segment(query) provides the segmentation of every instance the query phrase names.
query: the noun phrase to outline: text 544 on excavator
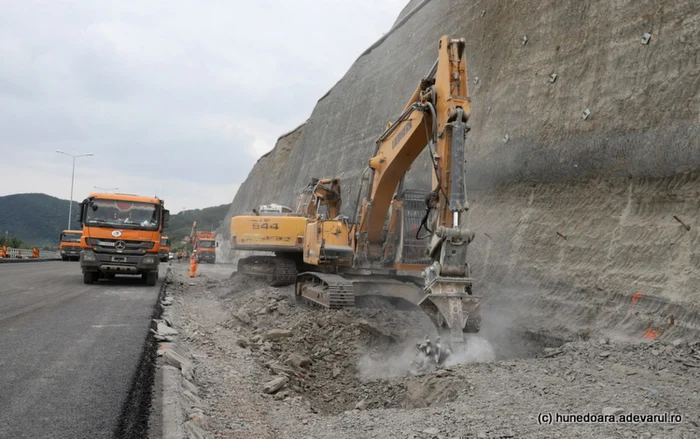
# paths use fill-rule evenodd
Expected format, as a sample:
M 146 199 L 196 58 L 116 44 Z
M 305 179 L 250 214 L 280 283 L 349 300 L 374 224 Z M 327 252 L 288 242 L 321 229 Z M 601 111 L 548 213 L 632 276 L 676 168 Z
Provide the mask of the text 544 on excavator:
M 452 342 L 464 342 L 464 333 L 480 331 L 480 297 L 473 293 L 466 248 L 475 234 L 465 228 L 465 213 L 468 208 L 464 175 L 465 142 L 470 111 L 464 40 L 443 36 L 438 43 L 438 58 L 427 75 L 422 79 L 401 114 L 377 139 L 375 152 L 363 174 L 353 220 L 340 215 L 340 180 L 335 180 L 312 197 L 317 201 L 306 212 L 296 212 L 298 227 L 282 227 L 283 218 L 258 217 L 259 224 L 268 223 L 267 233 L 275 229 L 274 240 L 289 244 L 276 249 L 276 261 L 293 259 L 301 246 L 301 262 L 286 266 L 306 270 L 295 275 L 296 294 L 299 299 L 327 308 L 342 308 L 354 305 L 356 299 L 365 296 L 382 296 L 394 302 L 410 301 L 424 310 L 439 330 L 447 334 Z M 403 180 L 408 169 L 427 146 L 433 167 L 433 190 L 427 194 L 404 190 Z M 238 226 L 245 224 L 234 219 L 231 224 L 232 235 L 238 240 L 233 249 L 266 250 L 261 239 L 256 245 L 240 246 L 243 239 Z M 267 275 L 274 279 L 280 265 L 269 263 L 261 267 L 273 271 Z M 398 276 L 397 272 L 422 273 L 423 281 L 411 275 Z M 329 208 L 327 215 L 322 215 L 318 210 L 324 202 Z M 418 243 L 424 238 L 428 245 Z

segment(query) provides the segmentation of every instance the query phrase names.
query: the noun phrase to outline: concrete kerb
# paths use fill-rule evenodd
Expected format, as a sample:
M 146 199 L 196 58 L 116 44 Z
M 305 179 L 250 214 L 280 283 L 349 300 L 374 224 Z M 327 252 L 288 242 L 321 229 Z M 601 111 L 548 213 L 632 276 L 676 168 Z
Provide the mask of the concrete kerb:
M 59 258 L 29 258 L 25 259 L 11 258 L 0 258 L 0 264 L 3 263 L 20 263 L 37 262 L 60 261 L 63 259 Z
M 160 387 L 161 393 L 160 397 L 162 406 L 160 416 L 161 434 L 160 439 L 209 439 L 214 437 L 205 431 L 206 425 L 205 406 L 199 398 L 195 378 L 194 364 L 189 356 L 181 349 L 177 347 L 178 333 L 173 327 L 175 323 L 171 306 L 174 300 L 168 289 L 171 280 L 169 276 L 163 284 L 164 290 L 159 303 L 163 310 L 160 319 L 155 319 L 152 331 L 159 344 L 157 354 L 156 367 L 161 370 L 157 376 L 161 378 Z M 149 435 L 154 439 L 159 436 Z M 168 269 L 168 275 L 172 274 Z

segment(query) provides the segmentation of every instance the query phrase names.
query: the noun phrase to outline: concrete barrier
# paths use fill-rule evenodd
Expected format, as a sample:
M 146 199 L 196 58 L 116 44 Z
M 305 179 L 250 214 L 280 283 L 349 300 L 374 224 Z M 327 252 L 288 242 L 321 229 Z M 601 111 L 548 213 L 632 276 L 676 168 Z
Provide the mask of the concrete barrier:
M 52 261 L 61 259 L 57 253 L 49 252 L 42 253 L 36 246 L 30 249 L 13 248 L 5 246 L 0 246 L 0 263 L 27 262 Z
M 0 257 L 3 258 L 29 259 L 36 259 L 40 258 L 40 251 L 38 248 L 34 247 L 30 249 L 26 248 L 11 248 L 6 246 L 2 246 L 0 250 Z

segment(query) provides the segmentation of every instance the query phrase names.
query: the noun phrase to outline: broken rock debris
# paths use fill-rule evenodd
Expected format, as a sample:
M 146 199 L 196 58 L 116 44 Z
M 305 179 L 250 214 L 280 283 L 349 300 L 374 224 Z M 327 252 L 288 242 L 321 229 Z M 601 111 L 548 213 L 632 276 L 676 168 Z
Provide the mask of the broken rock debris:
M 421 372 L 403 367 L 408 361 L 399 360 L 408 347 L 411 353 L 426 334 L 414 312 L 361 307 L 336 312 L 296 307 L 293 288 L 272 288 L 233 277 L 215 284 L 178 294 L 172 308 L 179 310 L 185 323 L 177 328 L 192 354 L 208 354 L 196 360 L 199 394 L 184 386 L 215 414 L 205 420 L 218 437 L 276 437 L 269 431 L 284 431 L 289 438 L 403 437 L 452 439 L 459 437 L 510 437 L 537 438 L 535 431 L 519 428 L 532 422 L 531 411 L 549 411 L 553 400 L 572 411 L 624 412 L 644 409 L 670 411 L 676 407 L 692 406 L 693 383 L 700 379 L 700 368 L 684 365 L 698 363 L 699 346 L 687 341 L 673 342 L 632 343 L 615 341 L 603 333 L 590 334 L 590 341 L 559 344 L 533 352 L 532 357 L 459 364 Z M 551 437 L 570 438 L 597 437 L 601 430 L 582 424 L 574 436 L 569 425 L 550 426 Z M 286 297 L 278 301 L 278 309 L 261 315 L 256 312 L 281 293 Z M 185 418 L 196 425 L 197 411 L 193 407 Z M 249 325 L 234 316 L 238 312 L 250 314 Z M 662 427 L 650 426 L 648 431 L 665 438 Z M 693 424 L 673 426 L 688 433 Z M 519 402 L 527 399 L 527 411 Z M 188 405 L 198 405 L 191 396 Z M 239 348 L 242 339 L 248 348 Z M 662 353 L 654 357 L 652 349 Z

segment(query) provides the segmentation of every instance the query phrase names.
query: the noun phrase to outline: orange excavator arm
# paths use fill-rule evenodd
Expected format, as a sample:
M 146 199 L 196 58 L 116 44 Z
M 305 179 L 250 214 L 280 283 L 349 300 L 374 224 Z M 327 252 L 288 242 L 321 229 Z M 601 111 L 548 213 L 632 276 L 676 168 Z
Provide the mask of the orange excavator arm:
M 369 161 L 370 177 L 359 215 L 357 231 L 357 247 L 375 257 L 379 255 L 384 240 L 383 231 L 393 196 L 402 178 L 426 146 L 430 149 L 430 154 L 434 169 L 431 208 L 438 213 L 439 225 L 449 228 L 458 223 L 458 217 L 467 207 L 464 179 L 464 152 L 466 125 L 470 112 L 464 39 L 453 40 L 445 36 L 440 39 L 438 58 L 428 75 L 422 79 L 399 117 L 378 139 L 375 155 Z
M 422 79 L 399 118 L 378 138 L 375 155 L 369 161 L 369 182 L 362 203 L 355 235 L 354 266 L 370 268 L 385 264 L 390 260 L 385 253 L 387 237 L 397 234 L 398 222 L 394 221 L 400 204 L 394 196 L 404 176 L 421 152 L 428 146 L 434 172 L 432 191 L 426 201 L 427 207 L 426 220 L 431 215 L 433 219 L 422 224 L 430 234 L 428 249 L 431 262 L 423 271 L 425 296 L 419 305 L 431 318 L 438 328 L 445 325 L 450 329 L 452 341 L 463 342 L 463 332 L 477 332 L 480 325 L 480 298 L 472 294 L 472 281 L 467 260 L 467 247 L 474 237 L 474 233 L 463 227 L 463 214 L 468 208 L 464 175 L 465 138 L 470 111 L 464 39 L 451 39 L 444 35 L 440 40 L 438 58 L 426 77 Z M 387 215 L 391 208 L 392 218 L 385 233 Z M 394 261 L 393 268 L 402 268 Z
M 416 304 L 426 312 L 440 332 L 449 331 L 451 342 L 464 342 L 464 333 L 478 332 L 480 327 L 480 298 L 472 293 L 472 281 L 467 260 L 467 247 L 475 234 L 463 227 L 467 205 L 464 172 L 465 141 L 470 110 L 467 83 L 467 65 L 465 57 L 465 40 L 445 37 L 440 38 L 438 58 L 428 74 L 421 81 L 400 115 L 377 140 L 375 152 L 362 179 L 356 207 L 356 217 L 352 223 L 340 214 L 337 218 L 325 219 L 317 216 L 307 222 L 304 234 L 303 262 L 313 268 L 298 275 L 295 284 L 296 295 L 316 304 L 333 309 L 353 305 L 356 296 L 377 295 L 406 300 Z M 415 199 L 402 199 L 401 183 L 407 171 L 427 146 L 434 172 L 432 190 L 426 201 L 425 219 L 421 224 L 429 233 L 428 254 L 416 258 L 412 250 L 423 247 L 404 237 L 414 233 L 408 219 L 415 217 Z M 326 201 L 330 207 L 340 207 L 340 181 L 321 181 L 315 180 L 306 188 L 312 204 L 300 203 L 309 213 Z M 421 270 L 425 281 L 422 290 L 417 290 L 415 280 L 396 275 L 399 271 Z M 405 249 L 411 250 L 411 257 L 403 258 Z

